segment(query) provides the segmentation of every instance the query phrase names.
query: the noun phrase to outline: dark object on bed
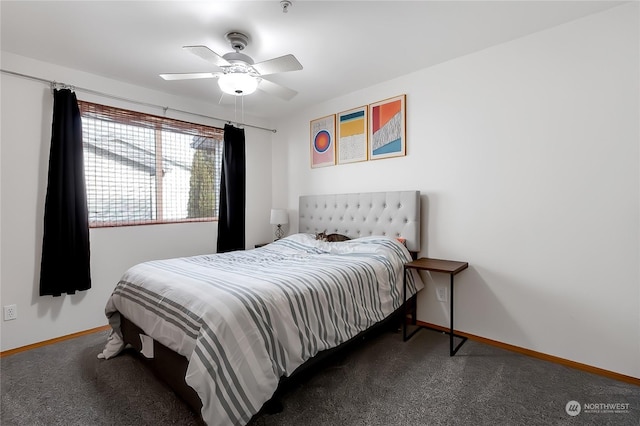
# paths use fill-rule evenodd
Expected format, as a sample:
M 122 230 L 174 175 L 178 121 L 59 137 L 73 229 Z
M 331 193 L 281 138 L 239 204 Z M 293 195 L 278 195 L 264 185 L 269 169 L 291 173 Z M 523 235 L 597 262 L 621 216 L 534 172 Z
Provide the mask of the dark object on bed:
M 188 364 L 188 359 L 154 340 L 153 342 L 154 358 L 147 358 L 140 353 L 142 346 L 139 335 L 144 333 L 141 329 L 125 317 L 121 315 L 121 327 L 124 341 L 132 346 L 144 363 L 159 379 L 163 381 L 195 412 L 199 414 L 202 407 L 202 403 L 196 391 L 186 384 L 185 375 Z M 386 318 L 373 326 L 334 348 L 320 352 L 300 366 L 288 377 L 282 377 L 273 397 L 265 403 L 259 413 L 277 413 L 283 409 L 279 399 L 283 394 L 297 384 L 309 378 L 317 371 L 339 354 L 344 352 L 362 340 L 374 337 L 387 330 L 399 331 L 402 319 L 403 307 L 402 306 Z M 415 303 L 416 295 L 406 303 Z
M 351 239 L 347 236 L 335 233 L 330 234 L 326 234 L 326 231 L 322 232 L 320 232 L 315 234 L 316 240 L 324 241 L 329 242 L 341 242 L 350 240 Z

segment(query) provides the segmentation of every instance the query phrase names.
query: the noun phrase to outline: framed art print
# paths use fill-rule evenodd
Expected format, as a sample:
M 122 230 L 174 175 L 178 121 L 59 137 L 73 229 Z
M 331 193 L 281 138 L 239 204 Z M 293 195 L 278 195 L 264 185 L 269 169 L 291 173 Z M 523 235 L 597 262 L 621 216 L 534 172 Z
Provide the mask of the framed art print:
M 406 94 L 374 103 L 369 105 L 369 159 L 379 159 L 391 157 L 402 156 L 406 155 L 406 115 L 405 108 Z
M 337 163 L 342 164 L 363 161 L 367 161 L 368 151 L 368 147 L 367 143 L 368 137 L 368 108 L 366 105 L 361 107 L 356 108 L 337 114 Z
M 310 123 L 310 131 L 311 168 L 335 165 L 335 114 L 313 120 Z

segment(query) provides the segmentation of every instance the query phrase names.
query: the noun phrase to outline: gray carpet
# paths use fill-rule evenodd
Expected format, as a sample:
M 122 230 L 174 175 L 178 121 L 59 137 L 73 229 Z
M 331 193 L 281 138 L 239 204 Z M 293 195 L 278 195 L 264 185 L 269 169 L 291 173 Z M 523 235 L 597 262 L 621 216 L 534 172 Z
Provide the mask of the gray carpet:
M 517 354 L 469 340 L 454 357 L 448 357 L 448 336 L 425 329 L 404 344 L 399 333 L 384 333 L 333 359 L 318 372 L 285 393 L 282 400 L 285 409 L 279 414 L 259 414 L 250 422 L 250 426 L 287 425 L 615 425 L 640 425 L 640 387 Z M 97 333 L 6 357 L 1 358 L 1 425 L 203 425 L 202 421 L 129 352 L 107 361 L 96 359 L 106 340 L 106 333 Z M 574 417 L 568 415 L 564 407 L 572 399 L 581 403 L 582 412 Z M 627 404 L 623 412 L 608 412 L 602 404 Z

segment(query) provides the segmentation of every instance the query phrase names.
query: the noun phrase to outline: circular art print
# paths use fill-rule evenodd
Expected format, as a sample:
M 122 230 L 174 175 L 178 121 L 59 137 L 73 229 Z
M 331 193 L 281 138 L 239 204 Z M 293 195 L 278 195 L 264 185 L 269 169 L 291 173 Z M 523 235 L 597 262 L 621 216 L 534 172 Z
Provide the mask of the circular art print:
M 330 133 L 326 130 L 321 130 L 316 134 L 313 142 L 314 150 L 319 153 L 323 153 L 327 151 L 331 146 L 332 141 Z

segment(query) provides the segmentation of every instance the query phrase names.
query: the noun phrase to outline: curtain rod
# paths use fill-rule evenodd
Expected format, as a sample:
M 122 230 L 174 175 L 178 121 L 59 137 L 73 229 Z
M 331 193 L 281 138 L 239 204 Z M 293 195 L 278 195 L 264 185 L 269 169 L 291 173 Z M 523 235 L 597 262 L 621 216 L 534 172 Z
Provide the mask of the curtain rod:
M 0 69 L 0 72 L 37 81 L 45 83 L 51 86 L 52 90 L 58 85 L 66 88 L 113 99 L 120 100 L 140 105 L 161 109 L 166 113 L 168 111 L 172 111 L 215 120 L 224 122 L 233 123 L 239 126 L 245 126 L 276 133 L 277 130 L 244 123 L 234 122 L 233 121 L 191 112 L 159 105 L 139 101 L 127 98 L 111 95 L 106 93 L 54 81 L 52 81 L 37 77 L 8 70 Z

